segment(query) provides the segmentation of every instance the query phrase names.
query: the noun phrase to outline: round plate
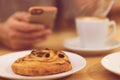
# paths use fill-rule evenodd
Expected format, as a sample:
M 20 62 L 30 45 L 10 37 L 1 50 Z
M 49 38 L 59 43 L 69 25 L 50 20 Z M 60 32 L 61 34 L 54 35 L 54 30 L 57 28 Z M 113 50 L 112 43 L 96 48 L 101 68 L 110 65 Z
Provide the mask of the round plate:
M 93 53 L 91 54 L 98 53 L 103 53 L 110 52 L 110 51 L 119 47 L 120 47 L 120 41 L 119 41 L 112 39 L 111 39 L 107 42 L 106 43 L 104 46 L 104 47 L 97 49 L 91 48 L 93 49 L 89 48 L 91 49 L 87 48 L 83 48 L 80 46 L 80 42 L 79 38 L 71 38 L 73 39 L 69 39 L 64 42 L 64 47 L 68 49 L 69 50 L 74 51 L 79 53 L 83 52 L 81 53 L 89 53 L 87 54 L 91 53 L 89 54 Z
M 85 67 L 86 63 L 86 60 L 81 56 L 70 52 L 62 51 L 66 53 L 66 56 L 67 54 L 69 58 L 72 65 L 72 70 L 65 72 L 52 75 L 42 76 L 22 76 L 14 73 L 11 68 L 11 65 L 15 60 L 28 54 L 32 51 L 31 50 L 29 51 L 22 51 L 18 52 L 10 53 L 6 55 L 0 56 L 0 76 L 2 77 L 14 79 L 19 79 L 23 80 L 21 79 L 28 80 L 32 80 L 43 79 L 41 80 L 46 79 L 52 79 L 64 77 L 72 74 L 80 70 Z
M 120 75 L 120 52 L 115 52 L 117 53 L 113 53 L 106 56 L 101 60 L 101 63 L 104 68 L 116 74 Z

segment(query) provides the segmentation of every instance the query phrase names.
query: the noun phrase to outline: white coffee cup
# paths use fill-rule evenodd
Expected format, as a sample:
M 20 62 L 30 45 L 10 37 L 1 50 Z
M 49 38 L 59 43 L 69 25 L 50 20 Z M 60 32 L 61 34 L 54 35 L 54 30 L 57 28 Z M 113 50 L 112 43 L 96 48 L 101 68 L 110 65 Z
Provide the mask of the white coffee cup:
M 83 48 L 90 48 L 94 49 L 103 48 L 104 44 L 105 46 L 106 41 L 108 41 L 113 35 L 116 31 L 116 25 L 115 21 L 108 20 L 110 19 L 106 17 L 77 17 L 75 21 L 76 23 L 76 30 L 78 35 L 80 39 L 80 46 Z M 112 30 L 111 31 L 109 30 L 111 26 Z

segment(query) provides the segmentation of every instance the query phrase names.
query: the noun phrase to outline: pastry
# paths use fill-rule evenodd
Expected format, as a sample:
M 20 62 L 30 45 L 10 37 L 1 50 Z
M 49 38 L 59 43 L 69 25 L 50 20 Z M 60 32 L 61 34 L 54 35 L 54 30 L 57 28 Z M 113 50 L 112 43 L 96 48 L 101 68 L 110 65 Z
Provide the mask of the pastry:
M 72 68 L 71 64 L 68 57 L 65 53 L 61 51 L 57 51 L 52 49 L 36 49 L 34 50 L 29 54 L 23 57 L 18 59 L 13 63 L 11 67 L 12 67 L 13 72 L 17 74 L 31 76 L 35 76 L 48 75 L 55 74 L 71 70 Z

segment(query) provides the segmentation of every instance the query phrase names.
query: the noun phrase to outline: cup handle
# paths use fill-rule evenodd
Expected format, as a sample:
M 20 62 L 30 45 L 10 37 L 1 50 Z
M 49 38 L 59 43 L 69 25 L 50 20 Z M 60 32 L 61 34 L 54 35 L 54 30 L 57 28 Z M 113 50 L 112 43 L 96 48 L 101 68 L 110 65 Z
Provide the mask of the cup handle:
M 108 39 L 110 39 L 113 35 L 114 34 L 116 33 L 116 22 L 114 21 L 110 21 L 109 26 L 110 28 L 111 26 L 112 30 L 108 35 Z

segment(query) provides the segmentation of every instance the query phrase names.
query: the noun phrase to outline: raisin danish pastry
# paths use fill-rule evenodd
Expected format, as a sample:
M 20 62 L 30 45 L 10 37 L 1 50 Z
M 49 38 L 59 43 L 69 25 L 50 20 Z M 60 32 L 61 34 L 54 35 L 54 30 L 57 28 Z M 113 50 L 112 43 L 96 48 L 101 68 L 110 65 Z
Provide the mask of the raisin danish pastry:
M 12 68 L 13 72 L 15 72 L 17 74 L 30 76 L 34 76 L 47 75 L 59 73 L 67 71 L 72 69 L 72 67 L 67 55 L 63 52 L 62 51 L 58 51 L 50 49 L 37 49 L 33 50 L 29 55 L 27 55 L 24 57 L 18 59 L 12 64 Z

